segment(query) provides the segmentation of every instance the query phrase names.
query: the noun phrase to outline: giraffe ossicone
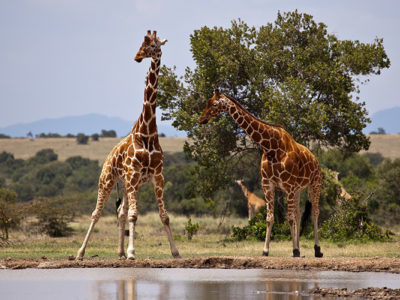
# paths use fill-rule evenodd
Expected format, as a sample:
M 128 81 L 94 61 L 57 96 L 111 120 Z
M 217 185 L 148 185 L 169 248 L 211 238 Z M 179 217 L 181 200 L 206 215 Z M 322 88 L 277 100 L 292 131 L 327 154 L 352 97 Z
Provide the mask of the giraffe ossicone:
M 275 188 L 280 188 L 287 196 L 288 208 L 288 217 L 293 246 L 293 257 L 300 257 L 299 241 L 300 225 L 300 191 L 308 187 L 310 201 L 312 205 L 312 215 L 313 219 L 315 244 L 314 248 L 316 257 L 322 257 L 323 255 L 320 249 L 318 234 L 319 199 L 322 179 L 320 166 L 316 158 L 309 149 L 295 141 L 288 132 L 279 125 L 270 124 L 259 119 L 251 114 L 234 98 L 224 94 L 220 94 L 217 88 L 212 98 L 210 98 L 199 120 L 200 124 L 206 124 L 212 118 L 223 112 L 227 112 L 247 134 L 253 141 L 260 145 L 263 151 L 261 162 L 261 169 L 262 187 L 265 195 L 267 212 L 266 221 L 267 227 L 263 255 L 268 256 L 272 225 L 274 221 L 274 198 Z
M 105 160 L 99 180 L 97 202 L 96 207 L 92 214 L 92 220 L 82 246 L 78 251 L 77 260 L 83 259 L 86 247 L 94 227 L 97 222 L 114 186 L 118 181 L 123 183 L 124 194 L 121 205 L 118 211 L 119 235 L 119 246 L 118 253 L 120 258 L 135 259 L 134 240 L 135 228 L 138 215 L 137 204 L 137 192 L 144 183 L 152 181 L 158 205 L 160 217 L 168 238 L 171 252 L 173 257 L 181 257 L 174 243 L 169 223 L 169 217 L 165 208 L 163 197 L 164 189 L 163 162 L 163 152 L 159 143 L 156 120 L 156 95 L 161 56 L 161 47 L 167 40 L 161 41 L 156 35 L 156 31 L 148 30 L 143 42 L 135 57 L 136 62 L 140 62 L 146 58 L 151 58 L 151 64 L 147 74 L 142 113 L 134 124 L 129 135 L 123 139 L 114 147 Z M 129 236 L 127 255 L 125 255 L 124 246 L 125 225 L 128 218 Z

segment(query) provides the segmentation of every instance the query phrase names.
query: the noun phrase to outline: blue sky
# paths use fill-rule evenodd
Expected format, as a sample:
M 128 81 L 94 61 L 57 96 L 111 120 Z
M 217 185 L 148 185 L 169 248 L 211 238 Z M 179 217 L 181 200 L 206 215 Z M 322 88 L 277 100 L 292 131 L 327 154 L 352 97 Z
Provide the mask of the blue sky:
M 98 113 L 134 121 L 140 113 L 143 98 L 144 80 L 149 64 L 148 59 L 139 64 L 132 60 L 142 42 L 146 29 L 157 30 L 160 38 L 166 38 L 170 41 L 164 46 L 162 62 L 168 66 L 176 65 L 179 74 L 183 74 L 186 66 L 194 67 L 190 50 L 189 37 L 194 30 L 206 25 L 210 27 L 217 26 L 229 27 L 231 20 L 240 18 L 251 26 L 259 26 L 275 20 L 278 11 L 284 12 L 296 9 L 300 12 L 311 14 L 317 22 L 324 22 L 328 27 L 328 32 L 336 34 L 340 39 L 357 39 L 363 42 L 373 42 L 375 37 L 384 38 L 384 45 L 391 62 L 391 67 L 379 76 L 371 76 L 369 84 L 361 87 L 361 100 L 366 102 L 368 111 L 372 113 L 387 108 L 399 106 L 397 89 L 400 76 L 400 44 L 399 40 L 400 16 L 400 1 L 358 1 L 344 0 L 332 1 L 316 0 L 302 1 L 288 0 L 272 1 L 250 0 L 193 1 L 187 0 L 113 0 L 0 0 L 0 127 L 50 118 Z

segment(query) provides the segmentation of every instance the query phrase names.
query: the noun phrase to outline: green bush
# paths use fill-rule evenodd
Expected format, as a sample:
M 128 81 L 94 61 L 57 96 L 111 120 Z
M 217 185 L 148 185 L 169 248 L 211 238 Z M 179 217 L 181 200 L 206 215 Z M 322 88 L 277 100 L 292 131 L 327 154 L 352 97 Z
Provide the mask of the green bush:
M 249 221 L 247 226 L 241 227 L 232 226 L 232 237 L 239 241 L 246 239 L 254 239 L 264 241 L 266 234 L 266 212 L 265 210 L 257 212 L 255 216 Z M 271 240 L 286 240 L 291 238 L 289 225 L 287 221 L 281 223 L 274 223 L 271 233 Z
M 6 240 L 9 238 L 9 228 L 18 225 L 21 217 L 18 205 L 16 202 L 17 194 L 13 191 L 1 188 L 0 189 L 0 225 L 2 232 L 2 238 Z
M 187 233 L 188 240 L 192 240 L 192 237 L 198 232 L 199 228 L 199 223 L 196 223 L 192 224 L 191 219 L 192 218 L 189 218 L 187 223 L 185 227 L 186 235 Z
M 319 232 L 321 237 L 331 240 L 335 242 L 348 240 L 367 241 L 384 241 L 390 239 L 391 234 L 389 231 L 385 232 L 378 226 L 372 222 L 368 214 L 367 206 L 361 202 L 360 195 L 354 195 L 350 200 L 342 200 L 342 204 L 338 208 L 336 212 L 327 220 L 323 224 Z
M 88 143 L 89 137 L 82 133 L 78 133 L 77 136 L 77 143 L 80 145 L 86 145 Z
M 74 203 L 65 204 L 65 200 L 64 202 L 63 199 L 50 199 L 42 198 L 34 201 L 32 205 L 32 213 L 37 217 L 37 221 L 31 224 L 33 228 L 37 228 L 40 232 L 50 236 L 51 237 L 61 237 L 68 236 L 73 232 L 72 228 L 68 224 L 74 220 L 75 214 L 74 210 L 72 208 Z

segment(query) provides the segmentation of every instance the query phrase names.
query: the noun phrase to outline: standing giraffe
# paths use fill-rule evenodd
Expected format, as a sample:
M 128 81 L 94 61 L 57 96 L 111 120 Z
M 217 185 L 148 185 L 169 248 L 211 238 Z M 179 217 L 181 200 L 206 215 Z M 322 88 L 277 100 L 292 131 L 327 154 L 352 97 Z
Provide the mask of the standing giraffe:
M 300 210 L 300 193 L 303 188 L 308 187 L 309 195 L 312 206 L 314 229 L 315 244 L 314 248 L 316 257 L 322 257 L 318 237 L 318 221 L 319 211 L 318 207 L 321 184 L 321 170 L 317 160 L 310 150 L 304 146 L 299 144 L 279 125 L 275 125 L 264 122 L 250 114 L 235 98 L 222 94 L 215 90 L 213 97 L 209 99 L 207 105 L 200 118 L 200 124 L 205 124 L 213 117 L 223 112 L 228 112 L 238 124 L 252 139 L 255 142 L 261 146 L 263 150 L 263 154 L 261 162 L 261 169 L 262 185 L 266 200 L 267 206 L 267 211 L 266 222 L 267 226 L 265 243 L 263 251 L 263 256 L 268 256 L 271 231 L 274 220 L 274 196 L 275 188 L 278 188 L 287 194 L 288 210 L 288 218 L 293 244 L 293 257 L 300 257 L 299 244 Z
M 130 134 L 116 145 L 105 160 L 99 180 L 97 204 L 92 214 L 92 219 L 89 229 L 81 247 L 78 252 L 77 259 L 82 260 L 88 241 L 93 229 L 99 218 L 106 202 L 115 184 L 119 181 L 123 183 L 125 195 L 118 215 L 119 223 L 119 248 L 118 252 L 120 259 L 125 258 L 124 245 L 125 222 L 128 216 L 129 230 L 129 240 L 127 250 L 127 259 L 135 259 L 134 241 L 135 227 L 138 215 L 137 206 L 137 191 L 142 185 L 150 180 L 152 181 L 158 205 L 160 218 L 167 234 L 173 257 L 179 257 L 179 253 L 174 244 L 169 224 L 169 218 L 163 202 L 164 183 L 163 170 L 163 152 L 159 143 L 156 121 L 156 96 L 161 54 L 161 46 L 167 42 L 156 37 L 156 32 L 148 32 L 135 58 L 136 62 L 140 62 L 145 58 L 152 57 L 151 64 L 147 76 L 144 96 L 143 111 L 133 126 Z
M 236 180 L 236 183 L 241 187 L 244 194 L 247 199 L 248 209 L 248 218 L 249 220 L 254 217 L 255 213 L 260 209 L 265 207 L 265 200 L 264 200 L 260 198 L 256 195 L 248 190 L 241 180 Z

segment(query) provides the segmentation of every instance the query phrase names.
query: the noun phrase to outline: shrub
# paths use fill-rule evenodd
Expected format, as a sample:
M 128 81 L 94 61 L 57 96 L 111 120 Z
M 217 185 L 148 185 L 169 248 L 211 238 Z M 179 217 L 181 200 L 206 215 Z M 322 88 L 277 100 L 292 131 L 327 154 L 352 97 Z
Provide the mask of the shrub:
M 232 237 L 237 240 L 240 241 L 248 238 L 263 241 L 265 240 L 266 232 L 266 212 L 264 209 L 263 211 L 257 212 L 255 216 L 251 220 L 250 219 L 247 226 L 241 227 L 232 226 Z M 281 223 L 274 223 L 271 234 L 271 240 L 285 240 L 291 238 L 289 225 L 287 221 Z
M 88 143 L 89 137 L 82 133 L 78 133 L 77 138 L 77 143 L 81 145 L 84 145 Z
M 383 230 L 372 222 L 368 214 L 367 206 L 361 202 L 359 195 L 354 195 L 350 200 L 342 200 L 342 204 L 330 218 L 324 222 L 320 230 L 320 236 L 323 238 L 329 239 L 335 242 L 348 240 L 369 241 L 367 240 L 376 241 L 382 241 L 390 239 L 391 232 L 387 231 L 383 234 Z
M 117 135 L 115 130 L 104 130 L 104 128 L 101 132 L 101 135 L 99 136 L 104 137 L 116 137 Z
M 33 202 L 32 210 L 33 214 L 37 217 L 37 221 L 32 224 L 32 227 L 35 228 L 51 237 L 61 237 L 68 236 L 73 232 L 72 228 L 68 226 L 68 223 L 73 221 L 75 214 L 73 208 L 72 210 L 73 202 L 66 205 L 62 199 L 51 200 L 49 199 L 43 198 L 37 200 Z
M 191 219 L 192 218 L 189 218 L 187 223 L 185 227 L 185 230 L 187 234 L 188 240 L 192 240 L 192 237 L 198 232 L 199 228 L 199 224 L 197 223 L 192 224 Z
M 39 151 L 38 151 L 35 156 L 29 159 L 28 162 L 30 164 L 44 164 L 50 162 L 55 161 L 58 159 L 58 155 L 55 153 L 53 149 L 44 149 Z
M 99 141 L 99 139 L 100 135 L 96 133 L 94 134 L 92 134 L 91 137 L 93 141 Z
M 6 240 L 9 238 L 9 228 L 18 224 L 20 219 L 20 212 L 18 208 L 19 205 L 16 202 L 17 194 L 13 191 L 1 188 L 0 189 L 0 225 L 2 232 L 2 238 Z

